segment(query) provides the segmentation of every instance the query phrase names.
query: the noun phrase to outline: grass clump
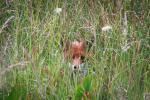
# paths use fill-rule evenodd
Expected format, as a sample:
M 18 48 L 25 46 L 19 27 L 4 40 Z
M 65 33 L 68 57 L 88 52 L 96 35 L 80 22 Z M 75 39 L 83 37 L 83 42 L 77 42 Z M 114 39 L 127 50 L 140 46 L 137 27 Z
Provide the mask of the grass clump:
M 0 2 L 0 75 L 0 99 L 4 100 L 31 99 L 38 99 L 36 100 L 45 99 L 76 99 L 109 100 L 122 99 L 120 100 L 131 99 L 142 100 L 144 95 L 150 92 L 150 80 L 149 75 L 150 63 L 150 31 L 148 26 L 150 23 L 148 8 L 149 1 L 147 0 L 141 2 L 132 0 L 121 1 L 117 0 L 113 2 L 109 0 L 103 1 L 95 1 L 91 0 L 87 1 L 83 0 L 75 1 L 67 0 L 63 1 L 57 0 L 56 1 L 50 0 L 4 0 Z M 92 50 L 94 53 L 91 58 L 85 62 L 95 69 L 94 75 L 91 70 L 87 76 L 82 78 L 78 75 L 72 76 L 69 69 L 69 64 L 63 62 L 63 50 L 60 42 L 62 38 L 72 40 L 77 39 L 81 37 L 90 42 L 90 37 L 94 35 L 95 39 L 95 48 Z

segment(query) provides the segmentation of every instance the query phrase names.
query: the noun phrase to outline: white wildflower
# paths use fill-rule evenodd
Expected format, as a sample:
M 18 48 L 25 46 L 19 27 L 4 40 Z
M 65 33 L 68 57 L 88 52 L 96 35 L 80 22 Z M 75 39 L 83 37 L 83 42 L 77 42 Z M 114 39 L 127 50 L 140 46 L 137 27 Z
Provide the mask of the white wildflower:
M 57 8 L 53 11 L 57 14 L 60 14 L 62 12 L 62 8 Z
M 111 31 L 112 30 L 112 26 L 107 26 L 109 25 L 102 27 L 102 31 L 104 32 Z
M 123 52 L 127 52 L 127 50 L 132 46 L 129 44 L 125 44 L 125 45 L 121 47 L 121 48 Z

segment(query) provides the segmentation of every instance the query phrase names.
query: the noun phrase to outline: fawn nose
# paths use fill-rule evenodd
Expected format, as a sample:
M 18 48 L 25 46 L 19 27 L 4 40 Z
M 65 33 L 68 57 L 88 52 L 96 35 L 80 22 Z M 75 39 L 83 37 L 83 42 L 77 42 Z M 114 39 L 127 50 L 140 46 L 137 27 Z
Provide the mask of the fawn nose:
M 74 65 L 74 70 L 78 69 L 78 66 L 76 65 Z
M 80 69 L 80 65 L 81 63 L 80 58 L 74 58 L 73 61 L 73 69 L 76 70 Z

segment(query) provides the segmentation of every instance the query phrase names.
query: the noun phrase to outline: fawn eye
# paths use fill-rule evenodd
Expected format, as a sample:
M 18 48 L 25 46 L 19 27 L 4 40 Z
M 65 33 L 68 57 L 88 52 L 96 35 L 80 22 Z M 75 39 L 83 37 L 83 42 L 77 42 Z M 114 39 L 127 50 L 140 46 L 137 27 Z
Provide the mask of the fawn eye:
M 75 55 L 73 55 L 72 58 L 75 59 Z
M 85 57 L 86 56 L 81 56 L 81 60 L 84 61 Z

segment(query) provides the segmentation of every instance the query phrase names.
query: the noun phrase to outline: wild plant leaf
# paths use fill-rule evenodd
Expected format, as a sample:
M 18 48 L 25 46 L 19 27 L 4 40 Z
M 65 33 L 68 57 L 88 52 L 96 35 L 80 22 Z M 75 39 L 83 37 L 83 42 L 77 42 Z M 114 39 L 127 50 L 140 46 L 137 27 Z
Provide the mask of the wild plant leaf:
M 77 100 L 81 100 L 84 94 L 84 90 L 82 86 L 79 85 L 77 88 L 76 92 L 75 93 L 75 99 Z
M 85 91 L 90 91 L 92 83 L 92 81 L 91 76 L 87 76 L 84 80 L 83 82 L 83 86 Z
M 27 91 L 25 85 L 20 86 L 20 85 L 17 86 L 16 84 L 12 89 L 10 93 L 9 94 L 8 98 L 6 99 L 11 100 L 18 100 L 20 98 L 25 98 L 26 96 Z

